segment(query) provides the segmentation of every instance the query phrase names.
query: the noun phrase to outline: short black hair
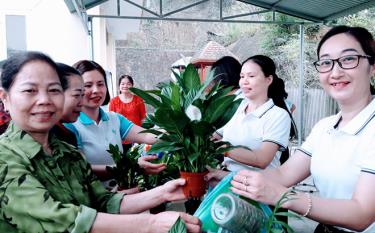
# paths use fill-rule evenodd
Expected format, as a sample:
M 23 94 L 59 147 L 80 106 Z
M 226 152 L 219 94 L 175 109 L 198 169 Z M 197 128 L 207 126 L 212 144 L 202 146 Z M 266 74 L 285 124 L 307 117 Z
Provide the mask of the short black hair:
M 17 74 L 18 74 L 24 65 L 33 61 L 41 61 L 46 63 L 54 69 L 58 75 L 62 88 L 65 89 L 67 88 L 67 83 L 63 76 L 60 72 L 55 62 L 47 55 L 43 53 L 34 51 L 28 51 L 26 52 L 21 52 L 14 55 L 10 57 L 6 60 L 2 66 L 1 77 L 1 86 L 7 91 L 9 90 L 13 83 Z
M 73 75 L 77 75 L 81 77 L 81 74 L 74 68 L 73 67 L 63 63 L 56 63 L 57 66 L 60 73 L 63 77 L 65 80 L 66 84 L 66 88 L 69 88 L 69 77 Z
M 127 78 L 132 85 L 134 85 L 134 81 L 132 77 L 129 75 L 121 75 L 118 82 L 118 85 L 120 85 L 121 81 L 125 78 Z
M 102 105 L 105 105 L 109 103 L 110 99 L 110 98 L 107 81 L 106 78 L 106 73 L 104 69 L 97 63 L 95 61 L 87 60 L 80 60 L 73 65 L 74 68 L 78 70 L 81 75 L 82 75 L 87 72 L 95 70 L 102 74 L 106 88 L 107 88 L 106 96 L 104 101 Z

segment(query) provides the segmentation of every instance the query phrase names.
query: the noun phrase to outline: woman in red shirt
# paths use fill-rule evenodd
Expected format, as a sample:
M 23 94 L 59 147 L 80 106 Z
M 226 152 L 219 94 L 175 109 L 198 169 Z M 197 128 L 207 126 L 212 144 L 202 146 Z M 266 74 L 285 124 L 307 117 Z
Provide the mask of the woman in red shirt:
M 135 95 L 128 90 L 135 85 L 132 77 L 128 75 L 122 75 L 119 80 L 119 90 L 120 94 L 112 99 L 109 104 L 109 110 L 116 112 L 122 115 L 135 124 L 140 126 L 145 118 L 146 114 L 146 110 L 144 102 L 141 98 Z M 131 147 L 132 143 L 124 140 L 123 145 L 124 151 L 125 153 Z

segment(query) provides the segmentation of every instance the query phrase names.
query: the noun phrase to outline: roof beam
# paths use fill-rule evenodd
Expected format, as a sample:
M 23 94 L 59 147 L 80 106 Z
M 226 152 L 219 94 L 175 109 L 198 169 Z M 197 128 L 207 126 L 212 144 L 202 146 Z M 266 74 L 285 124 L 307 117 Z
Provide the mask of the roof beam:
M 86 11 L 82 3 L 82 0 L 71 0 L 74 6 L 74 8 L 78 15 L 82 24 L 83 24 L 85 31 L 89 36 L 90 32 L 89 34 L 88 24 L 88 20 L 87 16 Z M 80 1 L 80 3 L 79 5 L 77 1 Z
M 106 15 L 88 15 L 89 17 L 96 18 L 108 18 L 127 19 L 146 20 L 167 21 L 171 21 L 192 22 L 213 22 L 234 23 L 249 23 L 270 24 L 284 24 L 288 25 L 305 24 L 315 24 L 317 23 L 311 22 L 296 22 L 274 21 L 262 21 L 246 20 L 242 20 L 212 19 L 203 19 L 187 18 L 183 18 L 161 17 L 157 17 L 135 16 L 126 16 Z

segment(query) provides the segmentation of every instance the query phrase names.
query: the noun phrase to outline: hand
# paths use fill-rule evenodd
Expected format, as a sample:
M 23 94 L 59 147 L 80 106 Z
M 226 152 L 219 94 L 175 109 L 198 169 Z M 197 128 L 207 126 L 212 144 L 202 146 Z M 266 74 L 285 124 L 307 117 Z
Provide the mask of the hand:
M 231 189 L 233 192 L 242 196 L 271 205 L 275 205 L 284 193 L 288 191 L 287 188 L 266 178 L 262 173 L 254 171 L 246 170 L 242 170 L 236 174 L 231 182 L 233 186 Z
M 206 166 L 208 167 L 206 167 L 209 172 L 204 178 L 207 182 L 208 181 L 210 187 L 215 187 L 225 176 L 229 174 L 229 172 L 218 169 L 214 169 L 210 167 Z
M 170 201 L 174 201 L 185 200 L 186 198 L 182 190 L 182 185 L 183 187 L 186 183 L 186 180 L 181 178 L 177 179 L 169 181 L 163 185 L 158 187 L 161 189 L 161 195 L 163 195 L 163 198 L 164 202 Z
M 192 233 L 197 233 L 201 232 L 201 225 L 199 219 L 193 216 L 189 215 L 185 213 L 181 213 L 177 212 L 167 211 L 168 212 L 163 212 L 156 215 L 153 215 L 153 219 L 151 222 L 151 226 L 150 226 L 153 233 L 167 233 L 172 227 L 179 217 L 183 218 L 182 219 L 185 223 L 187 228 L 187 232 Z
M 166 164 L 162 163 L 158 164 L 154 164 L 148 161 L 157 159 L 157 156 L 155 155 L 151 155 L 153 156 L 142 156 L 138 158 L 138 164 L 140 167 L 144 169 L 147 174 L 157 174 L 164 170 L 166 168 Z

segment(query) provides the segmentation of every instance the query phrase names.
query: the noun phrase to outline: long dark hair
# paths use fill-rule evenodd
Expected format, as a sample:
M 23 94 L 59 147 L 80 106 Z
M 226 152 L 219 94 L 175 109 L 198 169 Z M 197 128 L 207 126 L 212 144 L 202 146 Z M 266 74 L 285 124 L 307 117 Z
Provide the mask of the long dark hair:
M 290 131 L 289 138 L 290 139 L 297 137 L 297 128 L 291 113 L 286 105 L 285 101 L 288 96 L 288 94 L 285 89 L 285 84 L 283 80 L 277 76 L 276 71 L 276 66 L 273 60 L 267 56 L 261 55 L 255 55 L 245 60 L 242 65 L 249 61 L 253 62 L 258 65 L 259 65 L 262 71 L 266 77 L 272 75 L 273 77 L 272 83 L 270 85 L 267 93 L 268 97 L 272 99 L 275 105 L 287 111 L 290 117 L 291 121 L 291 127 Z M 289 157 L 289 150 L 287 146 L 282 152 L 280 158 L 280 163 L 283 164 Z
M 277 76 L 276 71 L 276 66 L 273 60 L 267 56 L 261 55 L 256 55 L 251 57 L 250 57 L 243 62 L 242 66 L 249 61 L 253 62 L 258 65 L 261 69 L 265 76 L 273 75 L 273 80 L 268 89 L 268 94 L 267 92 L 268 97 L 272 99 L 275 105 L 287 111 L 291 119 L 290 139 L 297 137 L 297 129 L 293 117 L 291 113 L 286 105 L 285 101 L 288 96 L 288 94 L 285 89 L 285 84 L 283 80 Z
M 237 89 L 239 88 L 239 84 L 241 69 L 241 63 L 234 58 L 229 56 L 225 56 L 214 62 L 211 68 L 212 71 L 215 78 L 213 81 L 215 82 L 215 83 L 220 81 L 220 85 L 224 87 L 234 87 L 232 88 Z
M 106 78 L 106 73 L 102 67 L 97 63 L 94 61 L 86 60 L 82 60 L 77 62 L 73 65 L 74 68 L 78 70 L 81 75 L 82 75 L 86 72 L 87 72 L 95 70 L 102 74 L 106 88 L 107 88 L 106 96 L 104 101 L 102 105 L 105 105 L 109 103 L 110 99 L 110 98 L 107 81 Z

